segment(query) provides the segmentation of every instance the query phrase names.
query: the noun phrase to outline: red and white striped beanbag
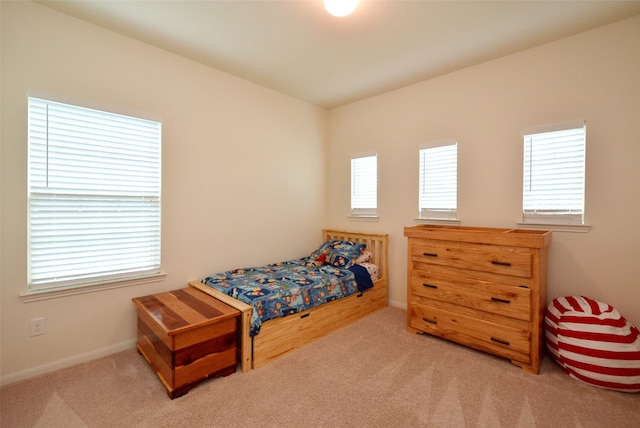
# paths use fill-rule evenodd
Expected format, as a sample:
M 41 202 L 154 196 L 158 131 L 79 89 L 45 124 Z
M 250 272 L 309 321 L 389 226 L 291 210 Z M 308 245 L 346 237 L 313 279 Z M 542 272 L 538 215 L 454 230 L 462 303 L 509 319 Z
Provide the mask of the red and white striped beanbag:
M 545 337 L 547 348 L 552 356 L 573 378 L 598 387 L 626 392 L 640 392 L 640 334 L 637 328 L 631 324 L 611 306 L 583 296 L 570 296 L 555 298 L 547 308 L 545 314 Z

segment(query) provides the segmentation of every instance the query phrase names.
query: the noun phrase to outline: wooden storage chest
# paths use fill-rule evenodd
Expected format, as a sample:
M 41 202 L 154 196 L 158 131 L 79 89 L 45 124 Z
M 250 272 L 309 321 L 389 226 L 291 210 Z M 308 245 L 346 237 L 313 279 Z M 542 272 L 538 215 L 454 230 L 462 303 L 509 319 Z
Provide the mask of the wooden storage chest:
M 544 311 L 546 303 L 547 248 L 551 241 L 551 231 L 419 225 L 405 228 L 404 233 L 408 240 L 407 324 L 410 332 L 432 334 L 508 359 L 528 372 L 538 373 L 544 345 Z
M 153 367 L 172 399 L 185 394 L 202 380 L 211 376 L 225 376 L 235 372 L 237 363 L 236 338 L 240 312 L 218 300 L 196 289 L 190 287 L 182 289 L 132 299 L 137 308 L 138 322 L 138 334 L 137 349 Z

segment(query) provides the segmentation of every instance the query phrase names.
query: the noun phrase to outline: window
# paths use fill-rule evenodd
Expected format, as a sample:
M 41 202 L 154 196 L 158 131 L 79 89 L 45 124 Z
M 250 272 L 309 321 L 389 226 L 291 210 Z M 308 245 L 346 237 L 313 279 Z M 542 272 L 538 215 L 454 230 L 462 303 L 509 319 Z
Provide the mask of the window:
M 429 145 L 429 147 L 421 148 L 419 152 L 420 163 L 419 186 L 419 218 L 424 219 L 455 220 L 457 216 L 457 143 L 453 140 Z
M 351 160 L 351 215 L 356 216 L 369 217 L 377 215 L 377 155 L 366 155 L 354 156 Z
M 158 274 L 160 270 L 160 241 L 161 123 L 29 97 L 28 102 L 29 188 L 29 287 L 31 291 L 45 290 L 122 280 Z
M 584 121 L 563 124 L 534 129 L 524 133 L 523 204 L 523 223 L 560 224 L 573 224 L 582 225 L 584 213 L 586 128 Z

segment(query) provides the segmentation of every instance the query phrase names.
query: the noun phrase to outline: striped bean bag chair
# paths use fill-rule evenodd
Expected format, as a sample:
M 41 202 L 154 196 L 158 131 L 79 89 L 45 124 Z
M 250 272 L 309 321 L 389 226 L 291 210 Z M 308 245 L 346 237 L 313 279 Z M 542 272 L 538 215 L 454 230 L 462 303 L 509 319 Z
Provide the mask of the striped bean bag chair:
M 598 387 L 625 392 L 640 392 L 640 332 L 611 306 L 583 296 L 570 296 L 555 298 L 545 311 L 545 339 L 547 348 L 552 356 L 571 377 Z

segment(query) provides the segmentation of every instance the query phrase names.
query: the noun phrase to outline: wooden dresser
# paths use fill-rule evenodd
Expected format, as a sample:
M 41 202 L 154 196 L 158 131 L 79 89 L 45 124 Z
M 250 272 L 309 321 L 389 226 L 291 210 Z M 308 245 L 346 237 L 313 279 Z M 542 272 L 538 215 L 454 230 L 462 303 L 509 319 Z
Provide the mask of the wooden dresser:
M 138 337 L 137 348 L 153 368 L 166 388 L 169 396 L 173 399 L 185 394 L 202 380 L 209 377 L 225 376 L 235 372 L 237 363 L 236 335 L 240 312 L 203 292 L 190 287 L 132 299 L 137 308 L 138 322 Z
M 528 372 L 538 373 L 544 345 L 544 312 L 546 304 L 547 248 L 551 241 L 551 231 L 420 225 L 404 228 L 404 235 L 408 238 L 407 319 L 409 332 L 431 334 L 508 359 Z

